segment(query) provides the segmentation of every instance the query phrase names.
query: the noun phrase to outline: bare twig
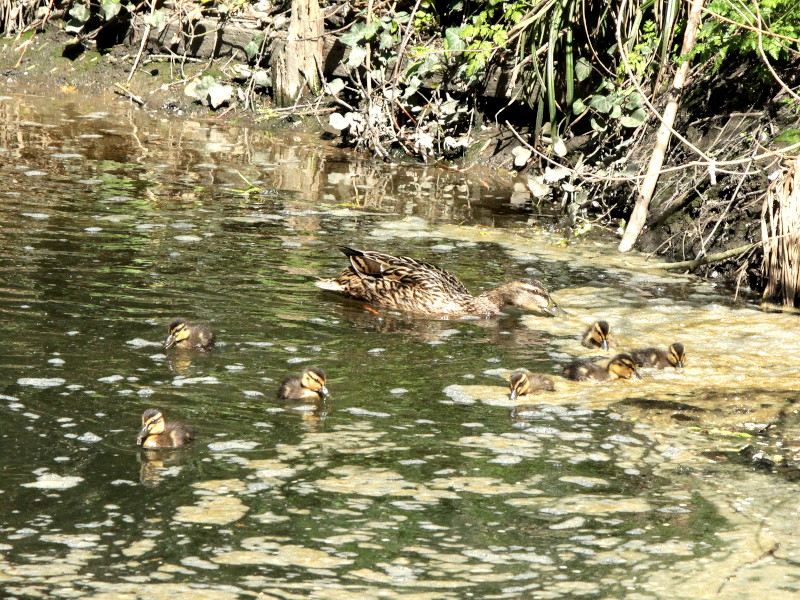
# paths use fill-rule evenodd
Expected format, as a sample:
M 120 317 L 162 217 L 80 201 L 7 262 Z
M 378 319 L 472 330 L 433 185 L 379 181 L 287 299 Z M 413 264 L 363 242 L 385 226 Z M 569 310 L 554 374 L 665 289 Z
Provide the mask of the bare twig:
M 114 92 L 118 94 L 127 97 L 135 103 L 141 106 L 146 106 L 146 102 L 139 97 L 134 94 L 129 90 L 120 84 L 115 82 L 115 86 L 119 91 Z

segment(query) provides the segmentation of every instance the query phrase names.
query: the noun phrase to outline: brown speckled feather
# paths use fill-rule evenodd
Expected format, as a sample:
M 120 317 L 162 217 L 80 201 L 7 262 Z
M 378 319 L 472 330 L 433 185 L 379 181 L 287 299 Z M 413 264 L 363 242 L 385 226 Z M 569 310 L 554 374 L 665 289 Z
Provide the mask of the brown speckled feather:
M 503 306 L 510 304 L 529 310 L 541 310 L 547 312 L 559 310 L 544 287 L 537 281 L 510 282 L 476 297 L 471 296 L 463 283 L 450 273 L 429 263 L 408 257 L 391 255 L 372 251 L 361 251 L 340 245 L 341 250 L 350 260 L 351 265 L 334 279 L 325 279 L 315 282 L 317 286 L 379 307 L 419 313 L 460 315 L 467 314 L 490 315 L 498 313 Z

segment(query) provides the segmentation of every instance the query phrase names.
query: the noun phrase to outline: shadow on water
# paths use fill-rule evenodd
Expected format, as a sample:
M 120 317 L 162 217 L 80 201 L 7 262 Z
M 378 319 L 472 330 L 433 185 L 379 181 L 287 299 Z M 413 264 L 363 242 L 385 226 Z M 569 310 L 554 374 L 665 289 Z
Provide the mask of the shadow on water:
M 760 444 L 778 429 L 785 448 L 797 437 L 793 406 L 800 355 L 795 316 L 761 313 L 692 278 L 649 271 L 642 256 L 619 256 L 600 241 L 565 246 L 555 226 L 530 228 L 531 208 L 509 203 L 509 193 L 467 173 L 380 164 L 297 135 L 156 118 L 118 105 L 94 107 L 9 97 L 0 100 L 0 307 L 3 335 L 0 407 L 0 577 L 7 597 L 144 598 L 348 597 L 499 598 L 651 597 L 703 596 L 711 588 L 719 598 L 746 598 L 752 579 L 792 591 L 794 481 L 768 477 L 761 463 L 728 460 L 744 446 Z M 313 280 L 338 273 L 346 264 L 337 243 L 424 258 L 456 273 L 475 294 L 512 279 L 539 277 L 571 315 L 563 320 L 510 311 L 497 319 L 426 319 L 372 311 L 314 288 Z M 684 341 L 689 352 L 685 371 L 645 369 L 643 382 L 574 383 L 560 377 L 562 365 L 576 357 L 604 361 L 611 355 L 580 346 L 580 334 L 599 316 L 609 321 L 623 349 Z M 136 452 L 140 413 L 153 405 L 197 428 L 199 440 L 178 452 Z M 288 403 L 275 398 L 280 380 L 312 364 L 325 368 L 333 398 L 326 403 Z M 167 322 L 176 315 L 211 324 L 221 342 L 210 352 L 164 352 Z M 506 378 L 517 367 L 554 376 L 556 391 L 509 402 Z M 250 181 L 264 189 L 258 195 L 241 194 Z

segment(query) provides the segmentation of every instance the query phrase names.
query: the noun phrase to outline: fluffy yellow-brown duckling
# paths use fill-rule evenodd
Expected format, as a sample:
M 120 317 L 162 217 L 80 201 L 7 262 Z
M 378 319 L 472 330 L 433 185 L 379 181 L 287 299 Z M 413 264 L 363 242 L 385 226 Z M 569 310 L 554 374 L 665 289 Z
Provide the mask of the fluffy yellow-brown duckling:
M 168 328 L 168 336 L 164 344 L 165 350 L 174 347 L 188 349 L 200 349 L 205 350 L 211 348 L 215 343 L 215 334 L 207 325 L 201 324 L 194 324 L 188 323 L 184 318 L 176 318 L 171 321 Z
M 473 315 L 488 316 L 498 314 L 504 306 L 510 305 L 526 310 L 540 311 L 553 315 L 566 314 L 555 303 L 544 286 L 537 280 L 513 281 L 473 297 L 461 281 L 446 271 L 426 262 L 407 257 L 391 255 L 373 251 L 361 251 L 339 245 L 340 250 L 350 259 L 350 266 L 335 278 L 318 280 L 315 284 L 322 289 L 334 292 L 382 308 L 432 315 Z
M 566 378 L 577 381 L 588 381 L 593 380 L 602 381 L 620 378 L 629 379 L 634 378 L 641 381 L 641 377 L 636 369 L 636 365 L 632 357 L 627 354 L 618 354 L 609 361 L 605 368 L 597 364 L 585 361 L 577 361 L 567 364 L 563 370 L 563 374 Z
M 295 376 L 287 377 L 281 384 L 278 393 L 278 399 L 297 400 L 318 400 L 330 397 L 327 387 L 327 381 L 325 375 L 322 370 L 316 367 L 308 367 L 302 371 L 301 376 Z
M 633 358 L 636 365 L 640 367 L 656 367 L 660 369 L 670 366 L 679 369 L 684 367 L 685 357 L 685 350 L 682 343 L 674 343 L 669 346 L 666 352 L 658 348 L 652 347 L 635 350 L 630 353 Z
M 146 448 L 175 448 L 183 446 L 194 440 L 196 436 L 195 431 L 188 425 L 179 421 L 166 422 L 161 409 L 151 408 L 144 411 L 142 418 L 142 427 L 137 437 L 137 445 Z
M 610 332 L 610 327 L 607 321 L 603 320 L 595 322 L 587 329 L 582 338 L 581 342 L 583 346 L 590 348 L 600 348 L 606 352 L 609 348 L 617 347 L 617 343 Z
M 541 391 L 554 391 L 555 389 L 553 380 L 546 375 L 529 373 L 524 371 L 516 371 L 511 374 L 509 382 L 510 394 L 510 400 L 515 400 L 520 396 L 537 393 Z

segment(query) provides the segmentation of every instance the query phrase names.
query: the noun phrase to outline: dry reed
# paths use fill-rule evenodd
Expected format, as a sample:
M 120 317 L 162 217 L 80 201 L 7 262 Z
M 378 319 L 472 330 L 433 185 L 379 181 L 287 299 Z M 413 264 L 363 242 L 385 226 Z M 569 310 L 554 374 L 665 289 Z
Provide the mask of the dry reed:
M 800 158 L 793 161 L 787 170 L 771 184 L 765 197 L 761 219 L 762 239 L 764 243 L 764 261 L 763 266 L 766 284 L 763 294 L 763 300 L 788 307 L 798 307 L 800 303 L 800 229 Z

